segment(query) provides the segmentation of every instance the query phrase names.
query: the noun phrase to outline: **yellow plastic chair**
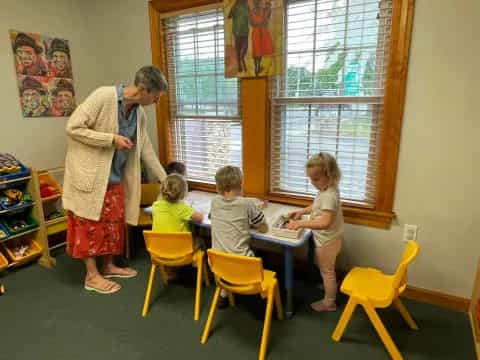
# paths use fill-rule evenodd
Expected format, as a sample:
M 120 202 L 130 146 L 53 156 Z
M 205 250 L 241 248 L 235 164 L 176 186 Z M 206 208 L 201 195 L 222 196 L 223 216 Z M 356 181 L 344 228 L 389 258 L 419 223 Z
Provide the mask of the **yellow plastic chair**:
M 148 311 L 153 283 L 157 267 L 159 267 L 162 276 L 163 284 L 168 285 L 168 277 L 165 271 L 164 266 L 176 267 L 190 264 L 197 268 L 197 274 L 196 289 L 194 311 L 194 320 L 199 320 L 200 313 L 201 297 L 202 280 L 205 281 L 206 286 L 210 286 L 207 272 L 207 268 L 204 264 L 204 251 L 199 248 L 194 248 L 193 243 L 192 234 L 188 232 L 164 233 L 144 230 L 143 233 L 147 249 L 150 254 L 152 263 L 145 298 L 142 314 L 143 318 L 147 315 Z
M 374 308 L 384 308 L 389 306 L 393 303 L 411 329 L 418 330 L 418 327 L 401 301 L 399 296 L 402 294 L 406 287 L 407 267 L 416 257 L 419 251 L 419 245 L 414 241 L 409 241 L 406 246 L 400 263 L 394 275 L 387 275 L 376 269 L 356 267 L 348 273 L 341 286 L 341 291 L 349 296 L 349 300 L 335 329 L 332 335 L 332 340 L 339 342 L 357 305 L 361 305 L 372 323 L 390 355 L 394 360 L 403 359 L 401 355 Z
M 152 229 L 152 218 L 151 214 L 144 212 L 142 208 L 150 206 L 157 200 L 160 192 L 160 183 L 153 183 L 151 184 L 141 184 L 141 195 L 140 210 L 137 225 L 132 225 L 126 224 L 125 237 L 125 257 L 129 260 L 131 256 L 130 251 L 130 233 L 131 227 L 147 228 Z
M 260 360 L 265 358 L 269 336 L 273 303 L 275 303 L 278 318 L 283 320 L 283 312 L 276 273 L 265 269 L 264 271 L 261 258 L 243 256 L 225 253 L 211 249 L 207 250 L 210 267 L 214 274 L 217 286 L 214 295 L 205 327 L 200 341 L 204 345 L 207 341 L 217 306 L 221 289 L 228 291 L 230 306 L 234 306 L 233 293 L 248 295 L 259 294 L 263 299 L 267 298 L 267 304 L 266 311 L 259 355 Z

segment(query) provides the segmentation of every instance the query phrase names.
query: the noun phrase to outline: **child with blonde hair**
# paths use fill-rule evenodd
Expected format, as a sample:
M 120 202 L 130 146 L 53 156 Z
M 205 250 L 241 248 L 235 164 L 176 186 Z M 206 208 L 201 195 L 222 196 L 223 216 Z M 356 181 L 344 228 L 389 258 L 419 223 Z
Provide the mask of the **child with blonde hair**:
M 291 219 L 288 225 L 289 229 L 295 230 L 299 228 L 305 228 L 312 229 L 315 246 L 315 257 L 323 280 L 325 292 L 324 298 L 309 305 L 313 310 L 319 312 L 336 310 L 336 303 L 337 285 L 335 269 L 336 258 L 340 251 L 344 232 L 343 216 L 338 187 L 341 178 L 341 174 L 335 158 L 326 152 L 322 152 L 311 157 L 306 164 L 306 173 L 312 184 L 318 191 L 312 205 L 289 214 Z M 302 215 L 310 214 L 310 218 L 306 220 L 301 220 Z
M 173 173 L 165 178 L 161 185 L 160 198 L 153 204 L 152 209 L 153 224 L 152 231 L 169 232 L 177 232 L 190 231 L 189 226 L 189 220 L 199 223 L 203 221 L 203 214 L 194 210 L 193 208 L 182 201 L 186 195 L 187 189 L 187 183 L 183 176 Z
M 250 246 L 250 228 L 253 227 L 258 231 L 264 233 L 268 231 L 268 228 L 262 208 L 256 204 L 256 199 L 243 197 L 242 182 L 242 172 L 237 166 L 226 166 L 221 168 L 217 171 L 215 176 L 217 191 L 219 195 L 212 200 L 210 213 L 211 221 L 212 249 L 217 249 L 229 253 L 247 256 L 255 256 Z M 218 307 L 221 308 L 228 306 L 227 293 L 222 290 L 219 301 Z
M 203 214 L 194 210 L 194 209 L 183 201 L 187 191 L 187 183 L 185 179 L 182 175 L 173 172 L 164 179 L 161 186 L 159 199 L 152 204 L 152 215 L 153 221 L 152 230 L 162 232 L 190 232 L 189 222 L 192 221 L 199 223 L 203 221 Z M 165 267 L 169 280 L 173 280 L 177 278 L 177 274 L 174 268 Z

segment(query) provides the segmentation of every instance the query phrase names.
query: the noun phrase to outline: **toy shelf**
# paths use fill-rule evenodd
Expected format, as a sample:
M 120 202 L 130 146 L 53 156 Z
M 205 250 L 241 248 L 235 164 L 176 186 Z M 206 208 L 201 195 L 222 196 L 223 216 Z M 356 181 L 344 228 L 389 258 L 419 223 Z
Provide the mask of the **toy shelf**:
M 50 251 L 65 245 L 65 241 L 58 243 L 53 243 L 49 236 L 66 231 L 67 225 L 67 218 L 60 202 L 62 195 L 62 188 L 64 169 L 63 167 L 57 167 L 55 168 L 37 171 L 34 176 L 38 177 L 40 186 L 39 191 L 40 195 L 47 195 L 41 198 L 42 207 L 40 206 L 41 213 L 40 225 L 44 230 L 45 241 L 48 245 L 49 251 Z M 50 219 L 47 217 L 53 213 L 57 213 L 59 215 Z M 49 192 L 44 191 L 43 187 L 48 187 Z
M 34 170 L 22 166 L 22 170 L 17 177 L 10 175 L 6 178 L 0 178 L 0 190 L 9 189 L 21 189 L 21 191 L 30 194 L 32 200 L 20 205 L 9 208 L 4 206 L 0 207 L 0 228 L 7 235 L 0 239 L 0 271 L 10 268 L 26 264 L 38 260 L 38 263 L 46 267 L 51 267 L 55 261 L 50 256 L 41 221 L 42 211 L 42 203 L 39 192 L 38 178 Z M 18 216 L 19 219 L 25 219 L 27 224 L 24 231 L 9 227 L 7 223 L 14 216 Z M 29 245 L 28 249 L 23 257 L 15 257 L 12 251 L 15 244 Z

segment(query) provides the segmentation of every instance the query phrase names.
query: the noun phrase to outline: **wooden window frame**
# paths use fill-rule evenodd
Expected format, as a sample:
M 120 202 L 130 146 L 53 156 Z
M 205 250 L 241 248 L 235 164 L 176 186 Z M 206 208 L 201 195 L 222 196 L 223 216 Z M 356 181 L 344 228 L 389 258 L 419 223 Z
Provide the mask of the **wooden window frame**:
M 401 132 L 405 98 L 408 62 L 413 20 L 414 0 L 393 0 L 390 56 L 386 80 L 384 100 L 383 131 L 381 135 L 377 173 L 377 188 L 376 205 L 372 210 L 343 203 L 345 221 L 348 223 L 388 229 L 394 217 L 393 208 Z M 271 194 L 269 177 L 270 169 L 270 119 L 269 82 L 268 78 L 249 78 L 240 80 L 242 117 L 242 156 L 245 194 L 293 205 L 305 206 L 313 202 L 311 197 Z M 165 14 L 223 2 L 216 0 L 179 0 L 173 1 L 151 0 L 149 4 L 150 32 L 153 64 L 157 66 L 168 76 L 165 47 L 165 41 L 161 24 L 161 17 Z M 168 158 L 170 143 L 170 117 L 168 96 L 163 96 L 157 105 L 157 127 L 159 146 L 159 158 L 164 164 L 172 160 Z M 191 182 L 189 188 L 206 191 L 215 191 L 215 185 Z

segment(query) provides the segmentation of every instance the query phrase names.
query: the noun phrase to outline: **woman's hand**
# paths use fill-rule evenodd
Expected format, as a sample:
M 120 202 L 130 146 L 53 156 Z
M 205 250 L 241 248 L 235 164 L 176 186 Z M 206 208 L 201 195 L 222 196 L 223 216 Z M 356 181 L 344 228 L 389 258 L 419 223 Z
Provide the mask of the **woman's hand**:
M 119 150 L 128 150 L 132 149 L 134 145 L 132 141 L 126 137 L 116 134 L 114 136 L 114 141 L 115 147 Z
M 301 226 L 300 227 L 301 222 L 299 221 L 292 220 L 287 224 L 287 228 L 290 230 L 296 230 L 300 228 Z

